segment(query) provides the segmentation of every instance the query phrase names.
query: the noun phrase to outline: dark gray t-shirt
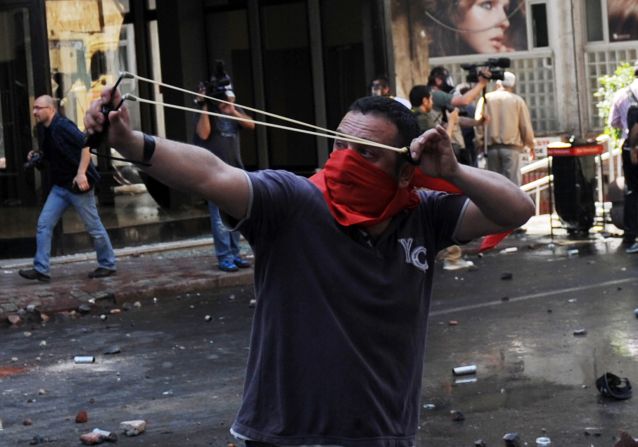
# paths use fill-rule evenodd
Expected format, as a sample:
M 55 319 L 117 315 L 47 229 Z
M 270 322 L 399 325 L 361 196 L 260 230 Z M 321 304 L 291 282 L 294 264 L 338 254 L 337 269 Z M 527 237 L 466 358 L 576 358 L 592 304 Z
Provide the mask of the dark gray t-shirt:
M 207 140 L 201 139 L 195 131 L 193 139 L 194 144 L 209 150 L 226 163 L 235 167 L 243 168 L 240 150 L 240 138 L 239 133 L 242 128 L 238 121 L 231 119 L 218 117 L 208 116 L 211 121 L 212 131 Z M 212 111 L 219 113 L 218 107 L 214 106 Z M 200 116 L 196 116 L 194 120 L 196 126 Z M 237 109 L 243 113 L 243 109 L 237 107 Z
M 341 227 L 332 217 L 320 191 L 309 180 L 287 172 L 266 170 L 247 174 L 251 182 L 252 198 L 248 217 L 238 225 L 255 252 L 255 287 L 257 298 L 243 400 L 232 430 L 245 438 L 282 445 L 332 444 L 347 447 L 413 447 L 417 428 L 423 357 L 435 254 L 441 249 L 455 242 L 451 238 L 466 201 L 465 197 L 420 190 L 420 205 L 395 217 L 382 237 L 375 242 L 368 241 L 357 229 Z

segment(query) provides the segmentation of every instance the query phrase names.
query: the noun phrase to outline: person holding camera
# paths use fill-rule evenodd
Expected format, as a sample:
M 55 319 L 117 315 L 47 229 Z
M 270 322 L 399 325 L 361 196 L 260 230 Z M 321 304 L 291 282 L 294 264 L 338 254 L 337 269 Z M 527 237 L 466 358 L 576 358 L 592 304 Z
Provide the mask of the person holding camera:
M 468 90 L 463 94 L 454 94 L 455 85 L 447 69 L 442 66 L 437 66 L 431 69 L 428 78 L 428 84 L 431 89 L 434 109 L 438 111 L 448 110 L 452 110 L 457 107 L 465 107 L 479 98 L 484 89 L 490 82 L 491 73 L 488 68 L 481 69 L 477 77 L 477 82 Z
M 234 93 L 230 79 L 218 61 L 216 74 L 209 83 L 200 83 L 199 94 L 209 96 L 225 101 L 220 102 L 200 97 L 196 98 L 196 103 L 201 107 L 202 111 L 209 111 L 239 118 L 243 120 L 229 119 L 202 114 L 197 119 L 194 138 L 194 144 L 207 149 L 229 165 L 243 169 L 243 164 L 241 159 L 239 130 L 244 129 L 254 129 L 255 125 L 251 118 L 240 108 L 234 105 L 236 97 Z M 208 201 L 213 239 L 219 269 L 225 272 L 236 272 L 240 268 L 247 268 L 251 265 L 249 261 L 240 256 L 240 232 L 226 229 L 220 215 L 219 209 L 213 202 Z
M 438 122 L 447 122 L 447 129 L 452 141 L 455 153 L 461 163 L 471 165 L 473 159 L 466 147 L 461 128 L 478 126 L 488 119 L 487 117 L 476 120 L 472 117 L 461 114 L 461 110 L 472 104 L 481 94 L 486 86 L 490 81 L 491 73 L 487 67 L 477 71 L 476 83 L 462 94 L 455 91 L 455 86 L 447 69 L 442 66 L 435 66 L 430 72 L 428 79 L 428 84 L 431 88 L 434 111 L 439 114 Z
M 479 140 L 487 139 L 487 169 L 502 174 L 519 187 L 521 183 L 521 156 L 525 148 L 529 149 L 530 157 L 534 159 L 534 134 L 528 109 L 524 100 L 513 92 L 517 77 L 511 72 L 505 70 L 502 80 L 496 80 L 496 90 L 487 94 L 484 101 L 482 97 L 477 104 L 475 116 L 477 120 L 487 114 L 490 118 L 486 128 L 487 135 L 483 135 L 483 128 L 478 128 Z
M 53 229 L 68 207 L 73 206 L 82 220 L 93 241 L 97 256 L 98 267 L 88 275 L 92 278 L 106 277 L 116 273 L 116 259 L 108 234 L 101 221 L 96 206 L 95 196 L 92 191 L 94 185 L 99 179 L 99 174 L 92 163 L 89 148 L 85 146 L 85 136 L 73 122 L 58 113 L 54 99 L 48 95 L 43 95 L 34 100 L 33 115 L 37 123 L 39 134 L 43 136 L 41 143 L 42 151 L 29 151 L 26 167 L 39 166 L 43 161 L 47 162 L 53 184 L 38 220 L 36 239 L 37 248 L 32 269 L 19 270 L 20 276 L 27 279 L 48 282 L 50 278 L 50 254 Z

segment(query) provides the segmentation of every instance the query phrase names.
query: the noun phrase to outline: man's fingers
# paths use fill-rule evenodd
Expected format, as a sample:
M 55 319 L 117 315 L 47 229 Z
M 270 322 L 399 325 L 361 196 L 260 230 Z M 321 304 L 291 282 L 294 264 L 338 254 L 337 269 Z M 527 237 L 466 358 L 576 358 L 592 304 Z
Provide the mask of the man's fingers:
M 96 122 L 95 117 L 95 113 L 92 109 L 87 113 L 85 114 L 84 121 L 85 128 L 88 134 L 93 134 L 96 132 L 100 132 L 101 130 L 101 126 Z
M 105 87 L 102 91 L 100 96 L 103 104 L 110 104 L 108 103 L 113 102 L 117 101 L 117 100 L 120 95 L 118 90 L 113 90 L 112 86 L 108 86 L 110 87 Z
M 436 128 L 430 129 L 415 139 L 410 146 L 410 153 L 415 160 L 420 158 L 422 153 L 428 148 L 432 148 L 442 143 L 445 145 L 446 141 L 449 145 L 449 137 L 445 128 L 439 125 Z
M 108 116 L 109 123 L 113 126 L 114 125 L 116 126 L 122 124 L 122 121 L 123 113 L 127 113 L 127 109 L 125 105 L 119 108 L 121 109 L 111 111 Z

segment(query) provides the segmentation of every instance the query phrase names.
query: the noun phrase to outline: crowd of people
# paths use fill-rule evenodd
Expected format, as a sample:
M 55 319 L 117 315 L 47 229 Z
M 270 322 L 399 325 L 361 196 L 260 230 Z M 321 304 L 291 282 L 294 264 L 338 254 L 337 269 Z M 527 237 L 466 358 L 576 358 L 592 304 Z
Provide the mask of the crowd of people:
M 413 86 L 409 94 L 409 107 L 416 118 L 421 133 L 440 125 L 445 128 L 451 140 L 454 152 L 459 162 L 466 165 L 478 167 L 479 154 L 487 159 L 487 168 L 503 175 L 519 186 L 521 185 L 520 169 L 522 157 L 526 152 L 530 159 L 534 159 L 534 133 L 528 108 L 523 98 L 515 93 L 516 75 L 509 71 L 502 72 L 502 78 L 494 81 L 495 90 L 487 92 L 488 85 L 492 82 L 488 71 L 474 84 L 464 84 L 455 85 L 447 69 L 442 66 L 435 66 L 430 71 L 427 84 Z M 392 98 L 405 105 L 407 100 L 392 95 L 389 83 L 385 77 L 378 77 L 371 85 L 383 79 L 385 89 L 376 91 L 372 88 L 371 93 Z

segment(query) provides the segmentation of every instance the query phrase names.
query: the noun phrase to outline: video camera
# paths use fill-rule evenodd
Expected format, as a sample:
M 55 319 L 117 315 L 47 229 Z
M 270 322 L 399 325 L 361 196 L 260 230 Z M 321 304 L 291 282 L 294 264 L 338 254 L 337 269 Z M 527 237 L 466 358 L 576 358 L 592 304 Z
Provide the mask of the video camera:
M 490 71 L 491 75 L 490 80 L 503 80 L 504 78 L 505 68 L 509 68 L 511 62 L 509 58 L 489 58 L 488 60 L 482 63 L 468 64 L 461 64 L 461 68 L 469 72 L 465 80 L 470 83 L 477 83 L 481 74 L 481 69 L 486 68 Z
M 205 89 L 204 95 L 223 100 L 228 100 L 228 93 L 230 92 L 231 96 L 234 96 L 230 77 L 226 72 L 224 62 L 220 60 L 217 60 L 213 76 L 211 76 L 210 81 L 202 81 L 199 85 L 200 91 Z M 195 99 L 196 103 L 200 104 L 207 99 Z
M 43 161 L 42 158 L 43 158 L 41 153 L 39 152 L 33 152 L 33 154 L 30 159 L 26 162 L 24 164 L 24 168 L 27 169 L 31 169 L 36 167 L 40 167 Z

